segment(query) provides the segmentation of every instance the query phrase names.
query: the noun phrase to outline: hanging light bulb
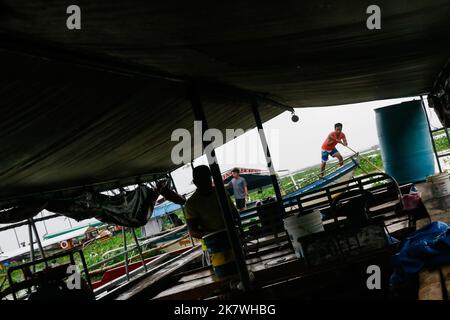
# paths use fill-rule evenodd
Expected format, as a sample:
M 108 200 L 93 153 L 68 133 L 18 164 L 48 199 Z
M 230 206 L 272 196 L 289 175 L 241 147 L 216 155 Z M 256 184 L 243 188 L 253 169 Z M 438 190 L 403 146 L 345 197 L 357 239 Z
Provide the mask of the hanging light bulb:
M 295 114 L 295 110 L 294 112 L 293 110 L 291 118 L 292 122 L 296 123 L 297 122 L 299 121 L 299 117 Z

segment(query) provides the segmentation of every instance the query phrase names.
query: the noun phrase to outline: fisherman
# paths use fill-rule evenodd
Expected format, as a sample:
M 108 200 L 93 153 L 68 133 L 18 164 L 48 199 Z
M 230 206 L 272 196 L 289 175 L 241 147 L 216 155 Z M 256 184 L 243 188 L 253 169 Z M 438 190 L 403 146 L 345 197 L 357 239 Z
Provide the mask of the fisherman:
M 322 145 L 321 156 L 322 160 L 321 167 L 321 172 L 320 174 L 323 178 L 325 170 L 326 164 L 328 160 L 329 155 L 338 159 L 339 161 L 339 165 L 342 166 L 344 162 L 343 163 L 343 158 L 339 152 L 336 148 L 336 145 L 339 143 L 347 147 L 347 142 L 345 134 L 342 131 L 343 126 L 342 123 L 336 123 L 334 126 L 335 130 L 329 134 L 325 140 Z
M 232 175 L 233 177 L 231 181 L 224 186 L 229 189 L 231 185 L 232 186 L 237 208 L 238 210 L 242 210 L 246 208 L 246 200 L 248 197 L 248 191 L 247 184 L 246 180 L 242 177 L 240 176 L 240 172 L 239 168 L 234 168 L 232 171 Z
M 197 188 L 193 195 L 186 201 L 186 222 L 190 233 L 192 237 L 200 239 L 207 234 L 217 231 L 225 229 L 225 224 L 222 215 L 219 202 L 217 198 L 216 191 L 212 183 L 211 174 L 209 167 L 205 165 L 201 165 L 193 168 L 193 182 Z M 237 210 L 228 194 L 227 195 L 228 203 L 234 220 L 239 217 Z

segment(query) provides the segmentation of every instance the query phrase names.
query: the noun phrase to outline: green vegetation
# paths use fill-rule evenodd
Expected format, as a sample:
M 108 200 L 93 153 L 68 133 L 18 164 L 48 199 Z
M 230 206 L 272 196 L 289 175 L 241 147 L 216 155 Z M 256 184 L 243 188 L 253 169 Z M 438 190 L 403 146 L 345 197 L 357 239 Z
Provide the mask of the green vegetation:
M 173 224 L 169 217 L 170 216 L 164 216 L 162 219 L 162 225 L 164 231 L 173 227 Z M 184 223 L 186 223 L 185 217 L 182 209 L 179 209 L 172 212 L 179 217 L 182 221 Z
M 444 135 L 442 136 L 440 136 L 434 139 L 436 147 L 436 151 L 439 152 L 445 151 L 450 149 L 450 145 L 446 136 Z
M 308 168 L 294 174 L 292 178 L 296 181 L 297 189 L 290 177 L 281 177 L 280 182 L 282 192 L 287 193 L 291 192 L 308 184 L 317 179 L 320 174 L 320 166 L 316 164 L 316 166 Z M 354 176 L 364 175 L 369 173 L 378 172 L 377 168 L 384 170 L 382 158 L 380 150 L 376 150 L 371 152 L 363 154 L 360 158 L 360 162 L 359 167 L 354 171 Z M 441 152 L 450 151 L 450 145 L 446 136 L 442 131 L 433 134 L 437 152 Z M 259 190 L 250 191 L 250 200 L 260 200 L 269 197 L 275 197 L 273 187 L 269 186 Z M 336 165 L 336 161 L 331 161 L 328 166 Z
M 279 179 L 282 192 L 287 193 L 291 192 L 308 184 L 315 180 L 319 177 L 320 173 L 320 166 L 315 166 L 303 170 L 292 175 L 292 178 L 288 176 Z M 272 186 L 268 186 L 258 190 L 254 190 L 249 192 L 250 200 L 259 200 L 275 196 L 274 191 Z M 295 185 L 294 183 L 292 180 L 295 180 Z
M 119 254 L 123 249 L 124 244 L 122 232 L 118 232 L 108 238 L 95 240 L 87 244 L 83 249 L 83 253 L 88 267 L 114 256 L 118 256 L 103 264 L 90 269 L 91 270 L 122 264 L 125 258 L 123 254 Z M 155 250 L 155 244 L 150 244 L 142 247 L 143 251 L 143 257 L 146 259 L 153 256 L 161 254 L 161 250 Z M 0 265 L 0 292 L 9 286 L 7 279 L 7 268 Z M 137 248 L 133 248 L 128 254 L 129 263 L 140 261 L 140 257 Z M 70 262 L 70 258 L 66 256 L 49 261 L 49 266 L 56 265 L 66 264 Z M 128 248 L 135 245 L 134 237 L 130 231 L 126 231 L 126 241 Z M 16 282 L 24 280 L 22 272 L 18 270 L 12 273 L 12 280 Z M 171 221 L 167 216 L 163 218 L 163 230 L 174 227 Z M 78 253 L 75 257 L 75 262 L 80 270 L 82 270 L 82 263 Z M 185 218 L 181 208 L 174 213 L 185 223 Z M 98 280 L 103 276 L 101 272 L 91 277 L 92 282 Z M 24 261 L 12 262 L 10 266 L 14 266 L 30 261 L 26 258 Z M 45 263 L 36 265 L 36 271 L 42 271 L 45 267 Z M 135 228 L 138 239 L 142 236 L 141 228 Z M 40 258 L 40 254 L 36 252 L 36 258 Z M 49 256 L 55 253 L 47 253 Z
M 121 231 L 109 238 L 96 240 L 87 245 L 83 250 L 83 253 L 88 267 L 93 265 L 107 258 L 109 258 L 120 253 L 123 248 L 123 237 Z M 7 268 L 0 268 L 0 291 L 8 287 L 7 274 Z M 152 250 L 156 246 L 152 245 L 149 245 L 143 248 L 143 253 L 144 259 L 162 253 L 158 250 Z M 93 269 L 95 269 L 120 263 L 124 261 L 124 255 L 122 254 L 108 262 Z M 69 257 L 67 256 L 49 261 L 49 265 L 57 265 L 69 263 L 70 261 Z M 141 261 L 137 249 L 134 249 L 128 253 L 128 257 L 137 256 L 129 261 L 131 262 Z M 129 230 L 126 234 L 126 241 L 128 246 L 132 246 L 135 244 L 133 235 Z M 15 282 L 23 280 L 23 275 L 21 271 L 15 271 L 12 275 L 13 281 Z M 78 253 L 75 257 L 75 262 L 81 271 L 82 269 L 82 264 Z M 45 269 L 45 264 L 42 263 L 35 266 L 38 271 Z M 14 266 L 30 261 L 27 259 L 20 262 L 13 262 L 10 266 Z M 102 274 L 100 272 L 98 275 L 91 277 L 92 282 L 101 278 Z M 136 228 L 136 234 L 138 238 L 141 236 L 141 228 Z M 111 253 L 104 257 L 103 256 L 105 253 L 116 248 L 120 249 Z
M 378 172 L 377 168 L 384 170 L 381 153 L 378 149 L 377 151 L 371 152 L 373 153 L 363 155 L 360 159 L 359 167 L 355 170 L 354 175 L 354 176 L 358 176 L 363 175 L 369 173 Z
M 288 193 L 305 186 L 318 179 L 320 175 L 320 165 L 316 165 L 305 169 L 292 175 L 292 178 L 288 176 L 280 178 L 280 185 L 283 193 Z M 355 171 L 354 175 L 357 176 L 378 171 L 375 166 L 383 170 L 383 165 L 380 151 L 378 150 L 364 154 L 360 159 L 360 165 Z M 250 200 L 259 200 L 275 196 L 272 186 L 268 186 L 259 190 L 254 190 L 250 192 Z M 327 168 L 338 165 L 336 161 L 331 161 Z M 294 178 L 296 186 L 292 180 Z
M 97 240 L 86 246 L 83 251 L 88 266 L 90 266 L 119 253 L 123 247 L 123 242 L 122 233 L 120 232 L 111 237 L 103 240 Z M 280 178 L 280 185 L 283 193 L 289 193 L 310 183 L 318 178 L 320 174 L 320 167 L 317 165 L 312 167 L 307 168 L 292 175 L 292 178 L 288 176 Z M 369 153 L 365 153 L 360 159 L 360 164 L 353 175 L 357 176 L 369 173 L 377 172 L 376 167 L 383 169 L 381 151 L 377 150 Z M 441 152 L 450 150 L 450 145 L 446 136 L 442 134 L 444 132 L 437 132 L 433 134 L 437 151 Z M 274 192 L 272 186 L 268 186 L 259 190 L 254 190 L 250 192 L 250 200 L 259 200 L 274 196 Z M 0 267 L 0 291 L 8 286 L 6 278 L 6 268 Z M 144 257 L 147 258 L 154 255 L 161 254 L 150 245 L 144 249 Z M 104 266 L 109 266 L 120 263 L 124 261 L 124 254 L 119 256 L 104 264 Z M 170 229 L 173 225 L 169 218 L 165 217 L 163 220 L 163 229 Z M 70 262 L 68 257 L 63 257 L 51 262 L 51 264 L 62 264 Z M 128 231 L 126 235 L 127 245 L 134 245 L 134 239 L 131 233 Z M 185 224 L 185 218 L 181 209 L 174 212 Z M 131 262 L 138 261 L 137 251 L 136 249 L 129 253 L 129 257 L 136 256 Z M 21 272 L 14 272 L 13 277 L 14 281 L 19 281 L 22 277 Z M 121 248 L 105 257 L 102 257 L 105 253 L 116 248 Z M 93 282 L 102 277 L 100 273 L 92 278 Z M 76 262 L 81 270 L 81 261 L 77 255 Z M 327 165 L 330 167 L 337 164 L 336 161 L 332 161 Z M 136 231 L 138 238 L 142 235 L 139 227 Z M 41 270 L 45 267 L 43 264 L 37 266 L 37 270 Z M 292 180 L 295 179 L 295 185 Z M 16 262 L 11 265 L 16 265 Z

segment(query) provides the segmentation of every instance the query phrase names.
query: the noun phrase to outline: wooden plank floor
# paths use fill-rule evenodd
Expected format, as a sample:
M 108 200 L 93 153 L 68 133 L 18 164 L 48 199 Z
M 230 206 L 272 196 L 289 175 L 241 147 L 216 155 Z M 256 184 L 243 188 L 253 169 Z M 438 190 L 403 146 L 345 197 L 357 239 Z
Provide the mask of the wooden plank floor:
M 444 266 L 440 268 L 432 268 L 421 271 L 419 275 L 419 285 L 418 300 L 438 300 L 449 299 L 450 289 L 450 266 Z M 419 191 L 421 192 L 422 200 L 431 218 L 422 219 L 417 221 L 417 229 L 418 229 L 434 221 L 442 221 L 450 225 L 450 197 L 446 197 L 438 199 L 434 198 L 432 192 L 431 185 L 427 183 L 421 183 L 416 186 Z
M 272 245 L 262 249 L 259 255 L 251 258 L 247 259 L 247 263 L 249 270 L 255 278 L 254 284 L 265 282 L 269 279 L 276 280 L 288 276 L 292 276 L 292 272 L 298 268 L 298 260 L 290 247 L 287 246 L 288 242 L 276 247 Z M 203 270 L 199 270 L 194 274 L 189 274 L 182 277 L 176 285 L 158 294 L 154 299 L 203 299 L 214 294 L 214 291 L 230 285 L 230 281 L 238 282 L 237 276 L 221 279 L 215 277 L 211 268 Z
M 182 270 L 192 262 L 199 259 L 202 255 L 201 245 L 199 245 L 184 253 L 175 261 L 168 263 L 155 273 L 147 275 L 138 281 L 134 283 L 127 285 L 126 289 L 122 290 L 118 293 L 114 294 L 113 299 L 118 300 L 125 300 L 129 299 L 138 298 L 142 296 L 145 296 L 144 292 L 148 291 L 156 286 L 169 278 L 174 273 L 180 270 Z
M 419 285 L 418 300 L 443 300 L 443 291 L 439 269 L 440 268 L 433 268 L 431 269 L 426 269 L 420 272 L 419 277 Z
M 255 251 L 248 254 L 247 264 L 251 273 L 254 277 L 253 284 L 258 287 L 269 286 L 278 282 L 300 277 L 306 268 L 301 261 L 296 258 L 292 249 L 287 241 L 274 243 L 273 239 L 266 239 L 267 241 L 254 246 Z M 211 268 L 207 267 L 176 274 L 176 267 L 169 270 L 162 270 L 156 277 L 172 276 L 177 279 L 176 284 L 154 296 L 154 299 L 203 299 L 219 294 L 223 288 L 229 288 L 230 282 L 236 284 L 239 280 L 236 276 L 225 279 L 219 279 L 215 277 Z M 444 290 L 450 289 L 450 266 L 431 270 L 424 270 L 420 275 L 420 282 L 419 299 L 442 299 L 447 296 Z M 431 218 L 417 221 L 418 228 L 432 221 L 440 220 L 450 224 L 450 209 L 440 200 L 433 199 L 427 186 L 417 185 L 418 189 L 422 192 L 422 198 Z M 143 282 L 120 297 L 122 299 L 131 297 L 142 289 L 155 284 L 157 280 L 150 278 Z M 445 281 L 441 282 L 442 275 Z
M 305 271 L 306 267 L 304 262 L 296 257 L 288 241 L 284 241 L 277 243 L 271 243 L 276 239 L 267 238 L 264 242 L 253 247 L 258 249 L 255 253 L 248 254 L 247 263 L 249 270 L 254 277 L 253 286 L 258 287 L 269 286 L 273 283 L 289 280 L 302 275 Z M 178 281 L 176 285 L 159 293 L 153 299 L 204 299 L 215 294 L 215 291 L 219 291 L 226 286 L 229 286 L 229 279 L 219 279 L 215 278 L 211 269 L 204 269 L 182 276 Z

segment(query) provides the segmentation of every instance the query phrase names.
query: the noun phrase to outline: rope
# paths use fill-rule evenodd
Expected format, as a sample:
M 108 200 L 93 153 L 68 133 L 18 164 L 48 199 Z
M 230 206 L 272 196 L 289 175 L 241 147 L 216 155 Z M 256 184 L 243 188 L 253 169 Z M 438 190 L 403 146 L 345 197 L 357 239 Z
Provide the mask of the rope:
M 384 171 L 374 164 L 369 160 L 365 157 L 360 154 L 358 155 L 365 160 L 381 173 L 384 173 Z M 358 154 L 358 152 L 357 152 L 351 148 L 347 146 L 343 145 L 355 154 Z
M 400 187 L 397 181 L 392 177 L 391 178 L 394 182 L 397 188 L 399 196 L 399 200 L 403 208 L 404 206 L 404 202 Z M 379 168 L 379 167 L 375 165 L 369 160 L 367 158 L 360 155 L 360 156 L 380 172 L 383 173 L 385 172 Z M 349 147 L 344 145 L 346 147 L 350 150 L 356 154 L 357 154 L 357 152 L 353 150 L 353 149 Z
M 298 188 L 301 188 L 311 183 L 312 182 L 318 180 L 316 179 L 328 181 L 329 179 L 326 178 L 319 175 L 319 174 L 313 172 L 309 175 L 311 176 L 300 183 L 302 185 Z M 325 177 L 328 174 L 335 171 L 335 169 L 339 167 L 339 163 L 337 163 L 327 167 L 324 172 Z M 343 160 L 344 164 L 349 160 L 352 159 L 352 156 Z

